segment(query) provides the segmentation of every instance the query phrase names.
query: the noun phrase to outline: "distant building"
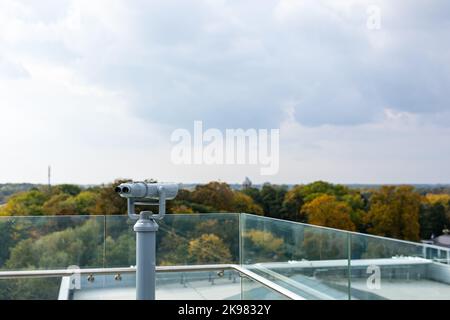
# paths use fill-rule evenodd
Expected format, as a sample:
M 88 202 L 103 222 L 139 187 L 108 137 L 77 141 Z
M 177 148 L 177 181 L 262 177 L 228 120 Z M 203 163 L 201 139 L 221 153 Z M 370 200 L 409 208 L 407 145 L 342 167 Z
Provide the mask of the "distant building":
M 250 179 L 247 176 L 242 184 L 242 188 L 245 189 L 247 189 L 252 187 L 252 183 Z
M 427 244 L 431 244 L 448 248 L 450 248 L 450 230 L 446 228 L 447 229 L 442 230 L 443 234 L 437 237 L 434 237 L 434 235 L 432 235 L 430 240 L 423 240 L 422 242 Z

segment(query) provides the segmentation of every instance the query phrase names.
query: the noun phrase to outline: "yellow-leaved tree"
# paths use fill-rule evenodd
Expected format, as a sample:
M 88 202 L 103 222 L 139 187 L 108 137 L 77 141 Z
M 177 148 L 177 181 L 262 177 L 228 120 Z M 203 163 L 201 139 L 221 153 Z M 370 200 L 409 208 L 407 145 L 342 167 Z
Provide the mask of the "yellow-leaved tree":
M 344 201 L 338 201 L 335 196 L 329 195 L 321 195 L 303 206 L 301 212 L 307 216 L 308 223 L 316 225 L 352 231 L 356 229 L 355 225 L 351 219 L 352 208 Z
M 225 244 L 221 238 L 214 234 L 202 234 L 199 238 L 189 241 L 188 251 L 190 259 L 195 263 L 199 264 L 218 263 L 231 263 L 231 254 L 229 248 Z
M 419 214 L 421 202 L 421 196 L 410 186 L 384 186 L 374 192 L 371 199 L 370 209 L 365 218 L 365 221 L 368 226 L 368 232 L 373 234 L 400 239 L 415 241 L 419 240 L 420 227 L 419 222 Z
M 246 213 L 256 214 L 259 215 L 263 215 L 263 211 L 262 207 L 255 203 L 253 199 L 249 196 L 239 191 L 235 191 L 234 193 L 233 200 L 233 208 L 235 212 Z

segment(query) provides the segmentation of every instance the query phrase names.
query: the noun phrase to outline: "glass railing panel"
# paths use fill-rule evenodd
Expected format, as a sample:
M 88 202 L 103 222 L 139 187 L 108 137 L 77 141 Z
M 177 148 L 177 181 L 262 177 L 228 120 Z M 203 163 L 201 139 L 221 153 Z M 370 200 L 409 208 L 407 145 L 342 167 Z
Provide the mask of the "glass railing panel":
M 288 300 L 288 298 L 280 294 L 258 282 L 246 276 L 242 276 L 241 280 L 242 292 L 242 300 Z
M 232 213 L 221 213 L 217 214 L 168 214 L 163 220 L 158 221 L 159 227 L 156 238 L 156 253 L 157 265 L 187 265 L 210 264 L 226 264 L 239 262 L 239 215 Z M 127 267 L 135 264 L 135 234 L 133 230 L 134 221 L 129 220 L 126 216 L 106 216 L 105 266 L 110 267 Z
M 10 279 L 0 279 L 0 300 L 58 300 L 59 292 L 61 285 L 61 277 L 46 277 L 44 278 L 32 278 Z
M 349 292 L 348 279 L 349 264 L 348 257 L 348 233 L 298 223 L 250 215 L 244 215 L 241 219 L 242 262 L 243 266 L 264 277 L 307 299 L 348 299 Z
M 450 248 L 438 247 L 439 246 L 424 245 L 424 257 L 431 260 L 442 263 L 450 265 Z
M 352 299 L 374 300 L 383 299 L 450 299 L 450 266 L 437 261 L 435 256 L 431 254 L 425 245 L 361 234 L 351 234 L 351 291 Z
M 0 217 L 0 270 L 15 270 L 64 269 L 70 266 L 89 267 L 103 267 L 104 239 L 104 217 L 100 216 L 48 216 L 22 217 Z
M 222 214 L 185 214 L 167 215 L 160 225 L 157 240 L 157 265 L 191 265 L 214 264 L 226 264 L 239 262 L 239 214 L 231 213 L 224 213 Z
M 114 267 L 128 267 L 136 265 L 136 235 L 132 228 L 136 222 L 136 221 L 129 219 L 127 215 L 123 215 L 119 216 L 105 216 L 105 249 L 104 253 L 105 259 L 105 267 L 109 268 Z

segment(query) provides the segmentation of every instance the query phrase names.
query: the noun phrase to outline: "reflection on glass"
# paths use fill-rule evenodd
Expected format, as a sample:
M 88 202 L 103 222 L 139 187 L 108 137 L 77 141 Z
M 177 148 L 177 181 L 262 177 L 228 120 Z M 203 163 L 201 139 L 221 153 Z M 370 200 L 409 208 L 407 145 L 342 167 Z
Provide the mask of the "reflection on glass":
M 242 220 L 242 261 L 244 266 L 295 293 L 307 299 L 348 299 L 348 233 L 292 222 L 249 215 L 245 215 Z
M 229 213 L 212 214 L 182 214 L 168 215 L 160 222 L 157 237 L 157 264 L 161 266 L 220 264 L 239 264 L 270 281 L 306 299 L 448 299 L 450 295 L 450 255 L 448 249 L 434 246 L 332 229 L 253 215 Z M 0 271 L 41 270 L 66 269 L 70 267 L 91 268 L 128 267 L 135 265 L 135 234 L 133 230 L 134 222 L 124 215 L 117 216 L 0 217 Z M 176 291 L 183 297 L 196 293 L 190 299 L 211 299 L 215 297 L 222 299 L 249 299 L 274 296 L 274 292 L 248 278 L 240 278 L 236 272 L 227 270 L 221 278 L 216 272 L 159 273 L 157 279 L 158 293 L 162 300 L 169 297 Z M 64 278 L 0 279 L 0 299 L 52 299 L 58 297 L 58 289 L 63 288 Z M 97 275 L 92 279 L 82 278 L 82 290 L 77 290 L 80 299 L 95 293 L 107 297 L 114 292 L 125 298 L 134 296 L 134 274 L 125 274 L 118 277 Z
M 70 216 L 52 217 L 0 217 L 0 269 L 8 270 L 64 269 L 73 265 L 81 267 L 103 267 L 104 237 L 104 216 Z
M 351 265 L 351 287 L 352 299 L 376 300 L 387 299 L 448 299 L 450 295 L 450 279 L 449 266 L 436 261 L 436 256 L 430 254 L 431 250 L 422 245 L 409 242 L 358 234 L 352 234 L 351 239 L 352 256 Z
M 242 290 L 242 300 L 287 300 L 284 296 L 257 282 L 248 277 L 242 276 L 241 282 Z
M 53 278 L 39 278 L 7 279 L 0 280 L 0 300 L 58 300 L 61 282 L 61 277 L 55 277 Z

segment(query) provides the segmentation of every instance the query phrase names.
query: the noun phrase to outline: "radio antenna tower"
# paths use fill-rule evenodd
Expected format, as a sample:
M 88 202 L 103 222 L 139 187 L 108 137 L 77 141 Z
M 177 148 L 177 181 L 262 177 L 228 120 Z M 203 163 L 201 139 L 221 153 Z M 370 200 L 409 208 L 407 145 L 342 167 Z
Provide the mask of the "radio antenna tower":
M 51 167 L 49 164 L 48 169 L 48 187 L 50 191 L 51 188 Z

